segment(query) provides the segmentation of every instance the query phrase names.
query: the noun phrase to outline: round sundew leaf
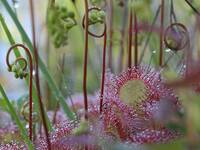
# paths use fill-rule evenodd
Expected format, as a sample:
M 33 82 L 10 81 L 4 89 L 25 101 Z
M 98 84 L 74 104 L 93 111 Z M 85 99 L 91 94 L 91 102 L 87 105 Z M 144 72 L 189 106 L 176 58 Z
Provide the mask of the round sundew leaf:
M 138 80 L 138 79 L 136 80 L 131 80 L 127 82 L 120 88 L 119 95 L 120 99 L 127 104 L 133 106 L 138 102 L 140 102 L 145 99 L 147 98 L 148 90 L 148 89 L 145 84 L 142 80 Z
M 143 67 L 137 68 L 134 67 L 116 76 L 112 75 L 107 77 L 106 88 L 106 100 L 110 105 L 110 109 L 106 109 L 104 113 L 108 115 L 103 116 L 106 123 L 111 125 L 111 127 L 115 127 L 118 135 L 120 135 L 120 139 L 138 143 L 149 143 L 166 142 L 172 139 L 179 137 L 179 131 L 173 131 L 166 129 L 165 125 L 163 121 L 167 119 L 166 112 L 169 116 L 171 116 L 169 112 L 172 112 L 162 108 L 168 106 L 171 110 L 173 105 L 174 110 L 179 109 L 178 102 L 171 89 L 168 88 L 163 84 L 162 79 L 161 72 L 150 68 Z

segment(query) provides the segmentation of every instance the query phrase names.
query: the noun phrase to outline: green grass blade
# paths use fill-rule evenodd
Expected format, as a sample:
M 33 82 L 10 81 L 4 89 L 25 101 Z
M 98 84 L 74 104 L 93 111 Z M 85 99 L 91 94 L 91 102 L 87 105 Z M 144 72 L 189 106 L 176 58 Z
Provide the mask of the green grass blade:
M 7 26 L 1 13 L 0 14 L 0 23 L 1 23 L 4 30 L 8 38 L 10 43 L 12 44 L 16 44 L 15 43 L 10 32 L 9 31 Z M 20 57 L 21 56 L 19 51 L 18 51 L 15 47 L 14 52 L 16 56 L 16 57 Z
M 10 114 L 15 121 L 17 126 L 18 126 L 18 127 L 23 138 L 29 149 L 29 150 L 33 150 L 34 149 L 33 146 L 32 142 L 30 141 L 28 135 L 27 137 L 27 133 L 23 125 L 17 115 L 17 113 L 16 113 L 14 108 L 10 102 L 1 84 L 0 85 L 0 92 L 3 98 L 3 101 L 4 99 L 7 106 L 7 110 L 8 109 Z
M 4 30 L 9 41 L 11 45 L 16 44 L 16 43 L 9 30 L 6 24 L 2 15 L 0 13 L 0 23 L 1 23 Z M 33 98 L 35 106 L 35 109 L 38 113 L 39 115 L 40 113 L 38 99 L 36 92 L 36 89 L 34 85 L 33 88 Z M 47 122 L 48 130 L 51 131 L 52 131 L 52 126 L 48 117 L 45 111 L 45 117 Z M 14 51 L 14 55 L 15 53 L 16 58 L 21 57 L 21 55 L 18 49 L 19 48 L 15 48 Z M 26 80 L 27 86 L 29 83 L 29 81 L 27 77 Z M 20 63 L 21 66 L 23 66 L 23 63 Z
M 45 65 L 42 61 L 40 57 L 38 58 L 39 64 L 39 66 L 43 74 L 45 79 L 46 79 L 49 86 L 52 92 L 52 94 L 57 101 L 58 99 L 60 103 L 63 108 L 63 109 L 66 114 L 70 119 L 74 119 L 74 115 L 65 101 L 65 99 L 61 92 L 53 80 L 48 71 Z M 6 9 L 10 15 L 15 24 L 19 31 L 23 39 L 23 40 L 27 45 L 33 54 L 33 46 L 30 39 L 29 38 L 19 21 L 14 12 L 7 1 L 8 0 L 1 0 L 1 1 Z

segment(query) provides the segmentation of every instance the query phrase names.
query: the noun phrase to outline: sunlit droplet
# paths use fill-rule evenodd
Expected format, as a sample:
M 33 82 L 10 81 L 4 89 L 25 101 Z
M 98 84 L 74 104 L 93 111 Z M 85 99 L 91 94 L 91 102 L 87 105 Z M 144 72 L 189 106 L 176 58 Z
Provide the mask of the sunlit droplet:
M 17 0 L 13 0 L 13 4 L 15 9 L 19 7 L 19 1 Z
M 171 53 L 171 49 L 166 49 L 165 52 L 169 53 L 170 51 Z
M 35 77 L 36 72 L 34 69 L 32 72 L 33 77 L 34 75 Z
M 154 54 L 157 52 L 155 50 L 151 52 Z
M 27 130 L 29 127 L 28 123 L 25 127 Z

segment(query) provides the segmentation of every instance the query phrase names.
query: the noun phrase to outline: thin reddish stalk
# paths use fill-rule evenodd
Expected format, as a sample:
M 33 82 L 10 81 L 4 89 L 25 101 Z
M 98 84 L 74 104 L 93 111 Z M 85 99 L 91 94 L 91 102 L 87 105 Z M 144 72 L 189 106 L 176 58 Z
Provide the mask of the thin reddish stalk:
M 108 62 L 108 66 L 112 72 L 113 67 L 112 69 L 112 59 L 113 55 L 112 57 L 113 53 L 112 55 L 113 51 L 112 53 L 113 41 L 113 1 L 112 0 L 108 0 L 111 2 L 109 3 L 110 9 L 109 24 L 109 44 L 108 59 L 109 57 Z
M 160 47 L 159 62 L 159 66 L 162 66 L 163 62 L 163 39 L 164 25 L 164 0 L 162 0 L 161 5 L 161 16 L 160 14 L 161 18 L 161 22 L 160 37 Z
M 84 103 L 85 113 L 85 117 L 87 120 L 88 105 L 87 90 L 87 68 L 88 52 L 88 20 L 89 22 L 88 16 L 89 18 L 88 14 L 89 16 L 88 9 L 88 1 L 86 0 L 84 0 L 85 4 L 85 40 L 84 55 L 84 60 L 83 75 L 83 89 Z
M 11 69 L 11 64 L 10 66 L 9 58 L 11 51 L 18 47 L 20 47 L 24 49 L 28 56 L 29 60 L 30 73 L 29 78 L 29 137 L 31 141 L 32 139 L 32 132 L 33 134 L 32 125 L 32 102 L 33 104 L 32 97 L 32 82 L 33 78 L 32 74 L 33 70 L 33 63 L 31 54 L 28 48 L 26 47 L 22 44 L 17 44 L 13 45 L 13 46 L 9 48 L 6 59 L 7 66 Z M 27 67 L 23 68 L 23 70 L 27 69 L 25 68 Z M 22 60 L 26 61 L 25 59 Z
M 84 34 L 88 34 L 84 36 L 87 36 L 85 37 L 86 43 L 85 42 L 86 49 L 88 49 L 88 35 L 91 35 L 91 36 L 95 38 L 99 38 L 104 37 L 103 55 L 102 68 L 102 76 L 101 83 L 100 98 L 100 114 L 102 111 L 103 100 L 104 88 L 105 77 L 106 63 L 106 52 L 107 36 L 107 26 L 105 22 L 104 25 L 104 29 L 102 33 L 100 34 L 96 34 L 91 32 L 87 30 L 86 30 L 86 26 L 87 28 L 88 24 L 86 24 L 86 18 L 87 18 L 86 14 L 85 14 L 82 21 L 82 25 L 85 30 L 86 31 L 88 32 Z M 91 7 L 93 8 L 87 9 L 88 16 L 89 14 L 89 12 L 93 10 L 97 10 L 99 11 L 102 9 L 95 7 Z M 84 63 L 84 68 L 85 66 L 85 64 L 88 62 Z M 84 71 L 88 71 L 86 70 L 84 69 Z M 86 61 L 87 58 L 85 58 Z M 86 57 L 86 55 L 84 56 Z
M 123 63 L 124 49 L 124 43 L 125 31 L 123 28 L 121 32 L 120 47 L 118 59 L 118 72 L 121 72 L 123 68 Z
M 127 8 L 128 8 L 127 4 L 128 6 L 127 2 L 125 2 L 123 10 L 123 17 L 121 31 L 120 47 L 118 59 L 118 72 L 121 72 L 123 68 L 123 64 L 124 52 L 124 46 L 125 40 L 124 42 L 125 37 L 125 33 L 127 21 L 127 16 L 128 12 Z
M 134 58 L 135 62 L 135 66 L 138 66 L 138 29 L 137 18 L 136 11 L 134 14 L 134 27 L 135 35 L 134 33 L 135 39 L 134 37 L 135 43 L 134 42 L 135 46 L 133 47 L 135 47 L 134 51 L 135 55 L 134 53 L 135 59 Z
M 102 69 L 102 75 L 101 84 L 101 88 L 100 103 L 100 113 L 102 113 L 103 100 L 104 90 L 105 77 L 106 65 L 106 51 L 107 37 L 107 30 L 105 25 L 104 39 L 103 54 Z
M 31 0 L 29 0 L 30 6 L 31 19 L 32 29 L 32 36 L 34 52 L 35 62 L 35 70 L 36 86 L 39 101 L 39 105 L 41 114 L 42 121 L 44 126 L 45 133 L 48 149 L 49 150 L 51 150 L 51 145 L 50 141 L 49 136 L 47 125 L 44 112 L 44 109 L 41 97 L 40 83 L 39 79 L 39 75 L 38 60 L 38 51 L 36 45 L 35 27 L 34 8 L 33 1 Z
M 131 68 L 132 64 L 132 23 L 133 25 L 132 16 L 132 7 L 130 11 L 129 26 L 129 39 L 128 54 L 128 68 Z

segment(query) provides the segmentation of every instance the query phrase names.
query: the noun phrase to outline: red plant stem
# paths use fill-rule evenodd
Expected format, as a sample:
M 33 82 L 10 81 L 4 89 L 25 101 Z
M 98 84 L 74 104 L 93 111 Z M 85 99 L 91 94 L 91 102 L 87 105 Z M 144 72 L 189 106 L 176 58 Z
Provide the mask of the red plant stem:
M 106 64 L 106 51 L 107 37 L 107 30 L 105 25 L 104 38 L 103 54 L 102 69 L 102 75 L 101 84 L 101 88 L 100 103 L 100 113 L 102 113 L 103 102 L 104 88 L 105 78 Z
M 87 95 L 86 84 L 87 66 L 87 62 L 88 44 L 88 35 L 90 35 L 95 38 L 99 38 L 104 37 L 103 55 L 102 68 L 102 77 L 101 82 L 100 99 L 100 114 L 102 111 L 103 100 L 104 88 L 105 77 L 106 61 L 106 53 L 107 35 L 107 26 L 105 22 L 104 25 L 104 30 L 101 35 L 100 33 L 99 35 L 88 31 L 88 26 L 89 26 L 87 22 L 89 21 L 87 20 L 86 20 L 90 11 L 95 10 L 101 11 L 100 10 L 102 9 L 95 7 L 91 7 L 93 8 L 88 9 L 88 7 L 86 7 L 86 12 L 84 16 L 82 21 L 82 25 L 85 30 L 85 48 L 84 65 L 84 70 L 83 87 L 84 97 L 85 107 L 86 113 L 87 111 L 87 100 L 86 102 Z M 88 5 L 87 3 L 86 6 Z M 87 116 L 86 117 L 87 119 Z
M 87 0 L 83 1 L 85 2 L 85 40 L 84 55 L 84 60 L 83 75 L 83 89 L 84 103 L 85 113 L 85 117 L 87 120 L 88 105 L 87 90 L 87 68 L 88 52 L 88 20 L 89 22 L 88 15 L 89 15 L 88 10 L 88 2 Z
M 110 1 L 109 5 L 110 3 L 110 9 L 109 24 L 109 33 L 110 31 L 109 36 L 109 45 L 108 58 L 109 56 L 108 62 L 108 66 L 112 72 L 113 67 L 112 69 L 112 59 L 113 55 L 112 57 L 113 53 L 112 55 L 113 51 L 112 53 L 113 41 L 113 0 L 108 0 Z
M 162 0 L 161 5 L 161 15 L 159 16 L 161 16 L 160 20 L 161 18 L 161 22 L 160 37 L 160 47 L 159 62 L 159 66 L 162 66 L 163 62 L 163 38 L 164 24 L 164 0 Z
M 125 31 L 123 28 L 121 32 L 120 47 L 118 59 L 118 72 L 121 72 L 123 68 L 123 63 L 124 49 L 124 43 Z
M 135 54 L 135 56 L 134 54 L 135 58 L 134 61 L 135 59 L 135 65 L 137 68 L 138 64 L 138 31 L 137 18 L 136 11 L 134 14 L 134 25 L 135 35 L 134 33 L 135 37 L 134 39 L 135 41 L 135 47 L 134 45 L 135 49 L 134 48 L 135 52 L 134 50 Z
M 11 51 L 15 49 L 16 47 L 20 47 L 24 49 L 28 56 L 29 60 L 30 73 L 29 78 L 29 137 L 31 141 L 32 139 L 32 132 L 33 134 L 32 125 L 32 102 L 33 104 L 32 97 L 32 82 L 33 78 L 32 74 L 33 70 L 33 63 L 31 54 L 28 48 L 26 47 L 22 44 L 17 44 L 13 45 L 13 46 L 9 48 L 6 59 L 7 66 L 10 68 L 11 68 L 11 66 L 9 62 L 9 58 Z
M 124 52 L 124 46 L 125 40 L 124 42 L 125 37 L 125 33 L 127 21 L 127 19 L 128 9 L 127 11 L 128 5 L 126 1 L 125 2 L 123 10 L 123 17 L 121 31 L 120 47 L 118 59 L 118 72 L 121 72 L 123 68 L 123 64 Z
M 132 7 L 130 11 L 129 26 L 129 39 L 128 54 L 128 68 L 131 68 L 132 64 L 132 23 L 133 25 L 132 16 Z
M 29 0 L 30 6 L 31 19 L 32 27 L 32 36 L 34 52 L 35 62 L 35 70 L 36 86 L 39 101 L 39 105 L 41 114 L 42 121 L 44 126 L 45 133 L 47 144 L 48 150 L 51 150 L 51 145 L 50 141 L 49 136 L 47 125 L 45 117 L 43 104 L 42 102 L 40 86 L 39 77 L 38 59 L 38 51 L 36 45 L 35 29 L 35 25 L 34 12 L 34 8 L 33 1 L 31 0 Z

